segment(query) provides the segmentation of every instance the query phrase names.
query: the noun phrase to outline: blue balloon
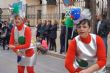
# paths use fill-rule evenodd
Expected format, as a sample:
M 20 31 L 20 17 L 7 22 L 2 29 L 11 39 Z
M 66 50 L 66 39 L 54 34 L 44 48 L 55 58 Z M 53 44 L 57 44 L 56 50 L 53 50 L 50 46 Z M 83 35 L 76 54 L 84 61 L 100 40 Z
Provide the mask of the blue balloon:
M 71 11 L 71 15 L 73 18 L 73 20 L 76 20 L 80 18 L 81 9 L 79 8 L 72 8 Z

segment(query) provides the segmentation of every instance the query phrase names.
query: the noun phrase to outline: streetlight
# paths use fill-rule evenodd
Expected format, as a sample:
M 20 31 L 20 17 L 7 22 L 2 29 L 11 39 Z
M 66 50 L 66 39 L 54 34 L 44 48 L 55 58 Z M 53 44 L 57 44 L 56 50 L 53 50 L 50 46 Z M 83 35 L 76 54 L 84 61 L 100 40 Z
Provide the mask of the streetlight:
M 59 21 L 60 19 L 60 0 L 59 1 Z
M 0 22 L 1 20 L 1 16 L 3 12 L 1 8 L 0 9 Z
M 105 1 L 102 0 L 102 15 L 104 10 L 103 7 L 104 9 L 103 2 Z

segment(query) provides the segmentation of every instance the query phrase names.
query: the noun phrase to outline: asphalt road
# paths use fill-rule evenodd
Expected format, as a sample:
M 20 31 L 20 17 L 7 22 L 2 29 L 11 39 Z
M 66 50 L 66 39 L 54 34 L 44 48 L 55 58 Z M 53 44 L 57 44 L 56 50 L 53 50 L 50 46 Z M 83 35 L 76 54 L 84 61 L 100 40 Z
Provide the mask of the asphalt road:
M 37 63 L 35 67 L 35 72 L 38 73 L 68 73 L 64 66 L 64 59 L 57 58 L 49 55 L 38 55 L 37 58 L 37 62 L 35 63 Z M 6 51 L 0 50 L 0 73 L 17 73 L 17 69 L 16 56 L 13 52 L 5 50 Z M 25 73 L 27 73 L 26 70 Z

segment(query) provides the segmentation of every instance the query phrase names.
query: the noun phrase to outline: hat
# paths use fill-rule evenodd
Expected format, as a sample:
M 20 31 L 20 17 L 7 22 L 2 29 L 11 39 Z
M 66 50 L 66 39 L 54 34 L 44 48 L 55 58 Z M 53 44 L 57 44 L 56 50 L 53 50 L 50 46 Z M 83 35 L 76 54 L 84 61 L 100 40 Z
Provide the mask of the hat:
M 23 18 L 24 18 L 26 13 L 25 14 L 26 10 L 26 4 L 25 0 L 18 0 L 18 1 L 14 3 L 10 6 L 11 8 L 9 9 L 12 9 L 12 14 L 13 16 L 18 15 Z

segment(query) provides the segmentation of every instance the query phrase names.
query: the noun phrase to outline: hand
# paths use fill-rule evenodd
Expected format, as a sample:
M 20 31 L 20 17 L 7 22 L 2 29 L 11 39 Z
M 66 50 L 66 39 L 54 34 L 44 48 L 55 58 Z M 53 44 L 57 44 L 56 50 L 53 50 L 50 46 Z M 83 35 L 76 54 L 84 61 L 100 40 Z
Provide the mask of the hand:
M 94 73 L 92 72 L 87 69 L 81 71 L 78 73 Z
M 21 52 L 17 52 L 15 53 L 19 56 L 22 56 L 22 53 Z
M 18 49 L 15 53 L 19 56 L 22 56 L 24 54 L 19 50 Z
M 15 47 L 14 45 L 9 45 L 8 47 L 12 49 L 16 48 Z

